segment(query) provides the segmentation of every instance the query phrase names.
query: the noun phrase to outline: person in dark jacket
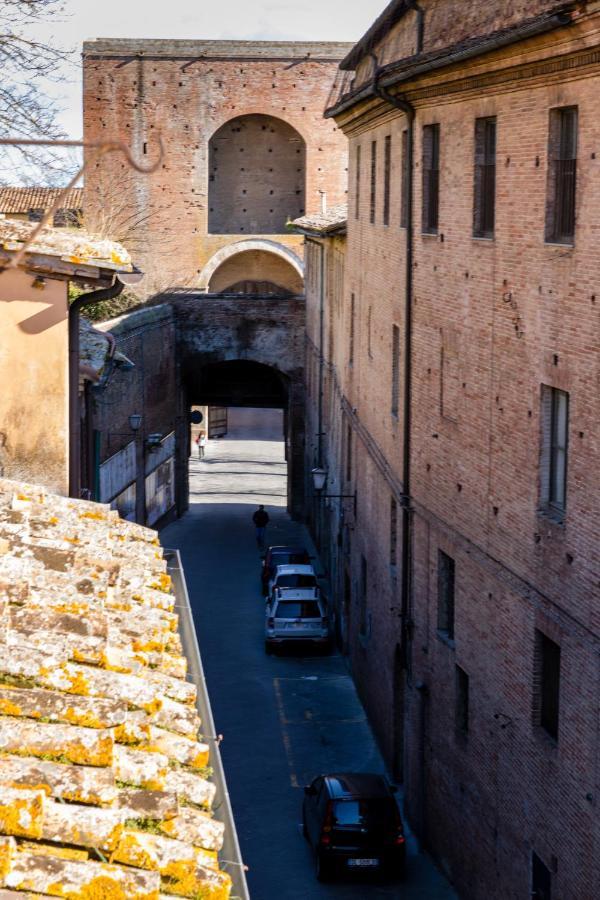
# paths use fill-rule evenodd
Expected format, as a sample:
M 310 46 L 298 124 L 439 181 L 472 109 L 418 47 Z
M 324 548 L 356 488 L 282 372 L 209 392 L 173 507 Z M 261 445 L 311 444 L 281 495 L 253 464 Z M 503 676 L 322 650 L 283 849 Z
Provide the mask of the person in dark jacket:
M 256 529 L 256 537 L 257 543 L 261 548 L 264 543 L 266 527 L 269 521 L 269 515 L 261 504 L 256 512 L 253 515 L 252 519 Z

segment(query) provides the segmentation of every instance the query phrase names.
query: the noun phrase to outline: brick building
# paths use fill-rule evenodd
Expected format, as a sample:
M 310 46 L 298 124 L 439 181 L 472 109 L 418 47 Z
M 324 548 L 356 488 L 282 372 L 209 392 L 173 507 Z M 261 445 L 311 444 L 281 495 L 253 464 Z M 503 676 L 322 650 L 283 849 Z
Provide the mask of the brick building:
M 132 171 L 123 160 L 110 153 L 91 165 L 86 175 L 85 200 L 87 220 L 100 220 L 133 248 L 148 279 L 148 290 L 187 285 L 205 290 L 266 291 L 285 294 L 302 292 L 302 239 L 286 230 L 287 220 L 319 210 L 320 192 L 327 192 L 332 203 L 344 200 L 347 180 L 347 142 L 333 121 L 322 118 L 337 76 L 337 65 L 352 45 L 332 43 L 138 40 L 101 39 L 84 43 L 84 132 L 86 140 L 118 139 L 125 142 L 140 163 L 151 164 L 159 158 L 161 140 L 164 153 L 158 170 L 149 175 Z
M 309 428 L 323 433 L 322 464 L 328 473 L 327 494 L 348 494 L 357 501 L 315 500 L 312 512 L 342 604 L 345 642 L 359 689 L 390 765 L 405 781 L 408 816 L 466 898 L 592 900 L 600 895 L 598 725 L 600 546 L 599 274 L 597 224 L 599 203 L 600 9 L 597 3 L 526 2 L 465 4 L 451 0 L 393 1 L 340 66 L 347 75 L 328 113 L 346 133 L 350 152 L 347 242 L 321 234 L 307 261 Z M 325 264 L 322 314 L 319 274 L 310 274 L 314 263 Z M 333 267 L 345 268 L 342 300 Z

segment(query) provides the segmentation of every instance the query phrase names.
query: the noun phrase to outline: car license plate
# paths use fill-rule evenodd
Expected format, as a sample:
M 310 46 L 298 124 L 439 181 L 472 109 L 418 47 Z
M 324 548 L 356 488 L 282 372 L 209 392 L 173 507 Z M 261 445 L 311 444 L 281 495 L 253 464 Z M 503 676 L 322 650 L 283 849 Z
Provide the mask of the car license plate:
M 371 867 L 379 865 L 379 859 L 369 858 L 351 858 L 347 860 L 348 866 L 353 867 Z

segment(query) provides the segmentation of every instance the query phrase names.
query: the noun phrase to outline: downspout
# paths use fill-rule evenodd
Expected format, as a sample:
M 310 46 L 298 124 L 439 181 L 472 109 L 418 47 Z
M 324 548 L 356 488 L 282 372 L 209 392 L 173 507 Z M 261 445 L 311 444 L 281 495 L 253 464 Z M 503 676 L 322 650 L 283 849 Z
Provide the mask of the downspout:
M 124 288 L 124 284 L 115 276 L 113 283 L 110 287 L 83 294 L 76 298 L 69 307 L 68 322 L 69 354 L 69 497 L 80 498 L 81 482 L 81 467 L 80 463 L 81 443 L 80 429 L 81 425 L 79 402 L 79 329 L 80 311 L 83 307 L 100 301 L 117 297 Z
M 306 235 L 306 241 L 319 247 L 320 255 L 319 288 L 319 358 L 318 381 L 318 399 L 317 463 L 318 467 L 323 467 L 323 399 L 324 365 L 323 343 L 324 339 L 324 270 L 325 264 L 324 249 L 324 243 Z M 318 543 L 320 547 L 322 531 L 321 526 L 321 505 L 318 504 L 317 514 L 318 528 Z
M 403 451 L 402 478 L 403 494 L 401 499 L 402 517 L 402 530 L 401 553 L 402 566 L 401 577 L 401 626 L 402 630 L 401 653 L 402 665 L 410 677 L 410 658 L 409 649 L 412 632 L 411 613 L 411 549 L 412 523 L 410 465 L 411 446 L 412 364 L 412 316 L 413 294 L 413 239 L 414 131 L 415 109 L 408 100 L 390 94 L 378 84 L 380 69 L 376 55 L 371 53 L 376 67 L 373 82 L 374 93 L 384 101 L 404 113 L 407 120 L 407 188 L 406 209 L 407 213 L 406 236 L 404 333 L 404 380 L 403 403 Z

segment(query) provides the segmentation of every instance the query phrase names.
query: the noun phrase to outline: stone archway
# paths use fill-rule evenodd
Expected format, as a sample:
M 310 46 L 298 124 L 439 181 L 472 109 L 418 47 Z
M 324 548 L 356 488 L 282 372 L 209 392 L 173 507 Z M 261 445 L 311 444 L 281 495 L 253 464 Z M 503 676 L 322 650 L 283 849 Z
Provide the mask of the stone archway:
M 298 255 L 289 248 L 284 245 L 272 240 L 260 238 L 252 238 L 245 240 L 237 241 L 224 246 L 217 251 L 204 266 L 199 277 L 199 288 L 204 291 L 209 291 L 212 278 L 220 268 L 240 254 L 272 254 L 290 267 L 303 284 L 304 274 L 304 264 Z M 288 285 L 284 283 L 283 287 L 289 290 Z M 241 279 L 235 278 L 231 283 Z M 264 280 L 272 280 L 265 276 Z

